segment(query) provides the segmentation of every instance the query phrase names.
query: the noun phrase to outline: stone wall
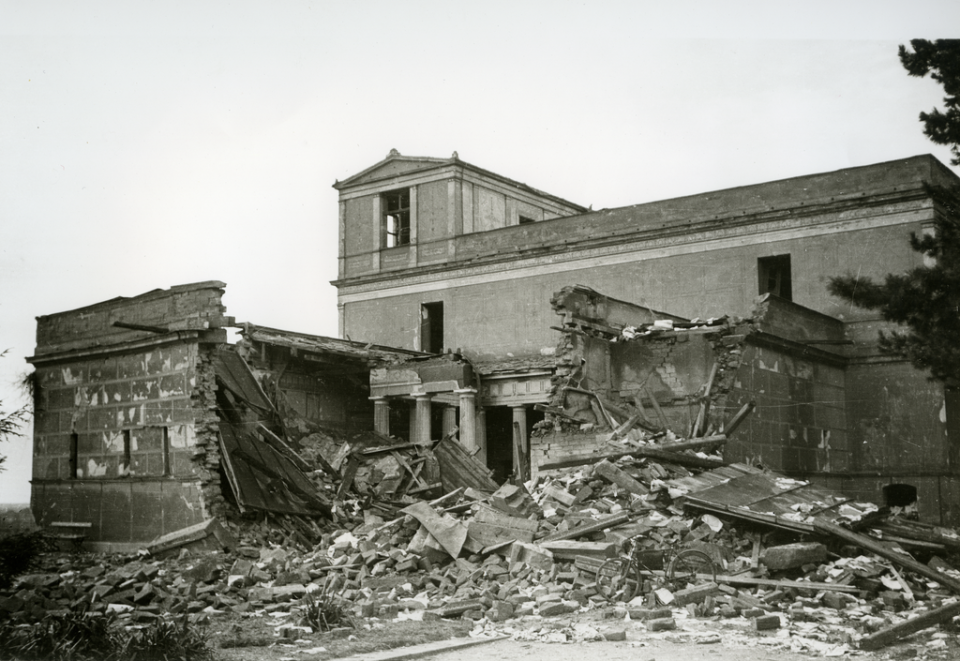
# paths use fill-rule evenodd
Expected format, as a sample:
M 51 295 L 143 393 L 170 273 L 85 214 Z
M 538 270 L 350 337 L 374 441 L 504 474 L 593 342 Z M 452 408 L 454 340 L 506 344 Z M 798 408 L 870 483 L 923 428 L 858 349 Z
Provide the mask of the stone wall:
M 30 359 L 36 366 L 36 392 L 32 508 L 40 526 L 59 520 L 93 523 L 88 540 L 117 547 L 142 545 L 158 536 L 198 523 L 217 511 L 224 503 L 219 480 L 215 376 L 209 355 L 224 337 L 217 329 L 223 322 L 222 283 L 203 283 L 148 294 L 39 318 L 37 355 Z M 116 328 L 114 320 L 155 329 Z

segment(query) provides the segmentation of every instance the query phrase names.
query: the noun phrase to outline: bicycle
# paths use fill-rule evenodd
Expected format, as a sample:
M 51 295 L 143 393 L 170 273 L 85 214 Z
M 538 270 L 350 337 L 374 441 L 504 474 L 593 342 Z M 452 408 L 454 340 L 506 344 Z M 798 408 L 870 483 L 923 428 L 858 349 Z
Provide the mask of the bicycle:
M 664 570 L 666 549 L 641 549 L 639 541 L 644 535 L 640 534 L 628 539 L 624 546 L 631 546 L 630 552 L 617 558 L 605 560 L 598 568 L 596 574 L 596 584 L 598 593 L 609 601 L 619 600 L 627 602 L 633 599 L 640 590 L 643 576 L 655 576 L 655 572 Z M 673 555 L 664 573 L 665 583 L 674 586 L 696 581 L 698 574 L 710 574 L 715 581 L 716 570 L 713 562 L 709 555 L 696 549 L 681 549 Z

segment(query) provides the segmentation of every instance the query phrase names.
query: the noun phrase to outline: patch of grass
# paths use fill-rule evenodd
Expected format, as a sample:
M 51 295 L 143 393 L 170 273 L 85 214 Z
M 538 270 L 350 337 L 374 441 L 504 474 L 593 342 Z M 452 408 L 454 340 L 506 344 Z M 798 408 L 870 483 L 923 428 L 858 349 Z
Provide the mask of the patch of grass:
M 368 629 L 363 627 L 359 628 L 348 638 L 337 638 L 321 636 L 315 639 L 328 651 L 317 658 L 329 659 L 392 649 L 466 636 L 473 627 L 473 623 L 461 620 L 446 621 L 442 620 L 429 622 L 405 621 L 380 623 Z

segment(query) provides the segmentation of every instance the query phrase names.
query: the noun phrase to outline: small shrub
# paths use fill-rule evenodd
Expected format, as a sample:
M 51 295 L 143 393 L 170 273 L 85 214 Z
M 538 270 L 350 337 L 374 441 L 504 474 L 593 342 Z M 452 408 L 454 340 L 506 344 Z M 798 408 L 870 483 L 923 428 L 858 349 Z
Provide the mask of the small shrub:
M 47 613 L 39 623 L 17 624 L 11 619 L 0 621 L 0 661 L 200 661 L 211 657 L 204 630 L 189 623 L 185 616 L 177 620 L 158 620 L 146 627 L 125 629 L 119 624 L 117 615 L 110 612 L 91 612 L 84 605 L 71 610 Z
M 116 616 L 112 614 L 90 612 L 84 607 L 72 610 L 48 613 L 40 622 L 28 624 L 17 624 L 10 620 L 0 622 L 0 659 L 26 661 L 56 659 L 60 661 L 84 661 L 90 659 L 102 661 L 110 658 L 117 646 L 117 633 L 114 627 Z
M 28 533 L 19 533 L 0 538 L 0 589 L 8 588 L 16 576 L 28 570 L 40 554 L 47 550 L 48 540 L 43 537 L 40 531 Z
M 349 604 L 331 590 L 325 586 L 322 590 L 306 593 L 300 602 L 300 625 L 309 626 L 315 631 L 324 632 L 335 628 L 344 627 L 356 628 L 355 623 L 349 612 Z
M 185 615 L 175 619 L 158 619 L 145 628 L 128 630 L 126 639 L 116 654 L 117 661 L 185 661 L 207 659 L 212 654 L 207 646 L 206 631 L 200 627 L 191 625 Z

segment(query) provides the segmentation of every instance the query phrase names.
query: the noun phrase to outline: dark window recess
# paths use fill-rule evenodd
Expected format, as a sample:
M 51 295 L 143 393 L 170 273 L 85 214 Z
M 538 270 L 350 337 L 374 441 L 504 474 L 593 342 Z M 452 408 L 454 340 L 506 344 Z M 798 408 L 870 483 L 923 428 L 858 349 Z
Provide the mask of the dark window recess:
M 444 349 L 444 315 L 442 302 L 421 304 L 421 351 L 428 353 L 442 353 Z
M 883 494 L 887 507 L 899 507 L 903 508 L 915 506 L 918 497 L 917 488 L 911 485 L 905 484 L 890 484 L 883 487 Z
M 70 434 L 69 459 L 69 479 L 75 479 L 78 477 L 78 452 L 79 438 L 78 433 L 75 432 Z
M 792 300 L 792 290 L 790 254 L 758 258 L 759 295 L 770 293 L 786 300 Z
M 131 430 L 122 430 L 123 444 L 123 454 L 120 467 L 117 473 L 121 476 L 129 475 L 131 472 Z
M 384 226 L 386 237 L 386 247 L 391 248 L 410 244 L 411 215 L 410 210 L 410 189 L 401 190 L 382 194 L 382 203 Z
M 519 224 L 526 224 L 533 223 L 535 222 L 533 218 L 528 217 L 521 215 L 519 217 Z
M 165 476 L 170 476 L 172 472 L 170 464 L 170 450 L 169 427 L 162 427 L 162 474 Z

